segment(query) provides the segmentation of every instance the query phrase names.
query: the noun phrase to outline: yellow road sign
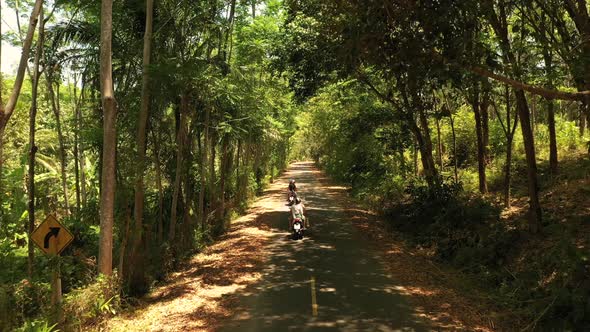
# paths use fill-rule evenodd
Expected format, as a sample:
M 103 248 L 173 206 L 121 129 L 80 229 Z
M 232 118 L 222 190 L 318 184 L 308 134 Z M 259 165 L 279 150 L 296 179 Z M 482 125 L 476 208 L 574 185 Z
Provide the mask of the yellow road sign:
M 64 248 L 68 246 L 73 241 L 74 237 L 64 226 L 60 224 L 54 216 L 49 215 L 36 229 L 32 234 L 31 237 L 34 242 L 41 250 L 47 254 L 58 254 L 62 252 Z

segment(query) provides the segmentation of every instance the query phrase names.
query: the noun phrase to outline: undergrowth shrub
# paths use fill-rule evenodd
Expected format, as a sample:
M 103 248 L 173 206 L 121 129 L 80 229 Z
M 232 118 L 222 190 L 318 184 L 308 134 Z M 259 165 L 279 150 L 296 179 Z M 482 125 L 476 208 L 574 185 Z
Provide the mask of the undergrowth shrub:
M 448 262 L 463 269 L 475 272 L 485 270 L 502 263 L 505 259 L 504 245 L 514 240 L 516 233 L 509 231 L 499 221 L 499 210 L 495 207 L 480 197 L 467 195 L 461 182 L 444 181 L 440 177 L 431 186 L 421 182 L 413 182 L 408 185 L 405 191 L 408 199 L 405 204 L 389 212 L 395 214 L 393 226 L 398 229 L 410 235 L 417 244 L 434 248 L 437 258 Z
M 11 326 L 15 323 L 15 318 L 13 313 L 14 303 L 14 298 L 15 297 L 11 296 L 12 291 L 12 287 L 9 285 L 0 285 L 0 331 L 8 331 Z
M 537 248 L 526 253 L 526 266 L 518 266 L 509 280 L 509 287 L 506 287 L 506 292 L 512 301 L 512 305 L 520 310 L 523 316 L 527 316 L 531 318 L 540 318 L 533 324 L 548 329 L 563 331 L 584 330 L 579 328 L 590 326 L 590 280 L 590 265 L 588 261 L 588 252 L 581 251 L 573 241 L 571 231 L 560 231 L 557 241 L 550 247 Z M 562 225 L 555 224 L 544 229 L 548 236 L 559 225 L 563 229 Z M 540 312 L 545 314 L 539 316 Z
M 33 320 L 31 321 L 26 321 L 24 325 L 14 331 L 17 332 L 57 332 L 60 330 L 58 329 L 57 328 L 57 323 L 52 325 L 53 324 L 51 324 L 45 320 Z
M 588 251 L 581 250 L 573 241 L 575 229 L 565 230 L 563 225 L 554 223 L 546 226 L 543 231 L 545 238 L 559 238 L 549 247 L 534 237 L 526 236 L 515 227 L 499 219 L 499 209 L 481 197 L 467 194 L 461 184 L 438 179 L 431 187 L 422 182 L 412 182 L 406 189 L 406 199 L 404 203 L 389 211 L 394 228 L 406 234 L 417 245 L 433 248 L 435 258 L 475 277 L 483 287 L 488 288 L 494 303 L 508 308 L 527 325 L 527 329 L 534 330 L 539 328 L 560 331 L 576 331 L 583 327 L 590 326 L 590 267 Z
M 14 295 L 15 311 L 12 312 L 16 314 L 20 321 L 21 321 L 29 317 L 33 317 L 41 313 L 47 313 L 49 309 L 47 306 L 48 305 L 51 292 L 50 287 L 48 283 L 23 279 L 22 281 L 14 285 Z
M 63 308 L 63 315 L 66 320 L 66 325 L 75 329 L 91 324 L 106 316 L 115 315 L 121 306 L 121 300 L 120 296 L 121 292 L 120 285 L 120 280 L 115 272 L 111 277 L 101 275 L 92 283 L 84 287 L 75 289 L 69 293 L 64 297 Z

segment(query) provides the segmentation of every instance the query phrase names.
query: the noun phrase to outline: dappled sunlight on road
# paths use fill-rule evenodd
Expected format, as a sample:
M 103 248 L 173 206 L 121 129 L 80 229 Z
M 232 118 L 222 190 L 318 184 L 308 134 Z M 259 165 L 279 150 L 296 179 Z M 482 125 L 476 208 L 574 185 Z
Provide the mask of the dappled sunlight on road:
M 303 199 L 312 228 L 312 233 L 301 241 L 293 241 L 288 238 L 286 215 L 286 208 L 267 209 L 266 217 L 258 219 L 258 226 L 264 229 L 272 229 L 276 234 L 266 247 L 265 252 L 270 258 L 264 269 L 260 281 L 235 294 L 237 311 L 227 323 L 222 326 L 221 331 L 412 331 L 427 330 L 419 312 L 415 311 L 410 304 L 405 301 L 388 274 L 381 269 L 373 251 L 369 250 L 348 220 L 338 199 L 346 194 L 346 187 L 326 185 L 317 180 L 323 176 L 309 163 L 298 163 L 291 166 L 285 177 L 296 178 L 299 196 Z M 318 316 L 312 315 L 311 282 L 312 276 L 316 281 Z M 286 197 L 280 196 L 282 205 Z
M 330 184 L 327 178 L 310 163 L 296 163 L 269 187 L 264 196 L 254 202 L 248 214 L 234 221 L 231 230 L 216 243 L 192 259 L 183 271 L 170 275 L 167 284 L 158 288 L 144 300 L 138 309 L 112 320 L 107 329 L 118 331 L 329 331 L 430 331 L 432 327 L 461 330 L 465 328 L 445 311 L 454 307 L 445 302 L 440 302 L 440 290 L 416 278 L 403 275 L 412 271 L 400 265 L 383 269 L 382 260 L 409 256 L 401 246 L 390 246 L 380 254 L 367 240 L 366 233 L 372 233 L 367 223 L 372 216 L 347 201 L 347 188 Z M 290 178 L 296 178 L 299 196 L 303 199 L 312 228 L 303 240 L 291 241 L 288 229 L 288 208 L 286 204 L 286 187 Z M 437 311 L 411 299 L 430 299 L 441 306 Z
M 398 285 L 394 287 L 396 292 L 412 299 L 419 316 L 430 322 L 435 329 L 458 331 L 492 331 L 493 327 L 489 312 L 479 312 L 456 293 L 449 284 L 452 273 L 444 272 L 421 254 L 404 246 L 402 239 L 397 237 L 393 233 L 386 231 L 387 227 L 378 216 L 370 212 L 353 208 L 346 211 L 350 219 L 365 237 L 371 241 L 373 247 L 381 253 L 381 258 L 387 271 L 393 276 Z

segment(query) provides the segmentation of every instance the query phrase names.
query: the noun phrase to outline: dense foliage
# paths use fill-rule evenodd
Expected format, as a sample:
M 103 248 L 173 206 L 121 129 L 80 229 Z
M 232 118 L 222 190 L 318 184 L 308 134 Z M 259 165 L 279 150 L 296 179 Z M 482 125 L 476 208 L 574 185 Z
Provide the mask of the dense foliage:
M 486 288 L 495 305 L 511 313 L 502 319 L 509 328 L 575 330 L 590 325 L 587 209 L 587 171 L 590 74 L 590 18 L 587 1 L 526 0 L 352 1 L 298 0 L 121 0 L 6 0 L 18 19 L 29 18 L 29 26 L 19 23 L 19 31 L 3 32 L 1 37 L 24 50 L 16 75 L 3 75 L 0 88 L 0 331 L 17 328 L 50 330 L 58 307 L 68 312 L 67 326 L 79 327 L 116 313 L 129 297 L 143 294 L 187 257 L 225 231 L 231 219 L 293 159 L 312 158 L 371 208 L 390 217 L 391 226 L 441 262 L 454 266 Z M 60 258 L 36 254 L 29 235 L 48 214 L 55 214 L 76 237 Z M 52 273 L 59 268 L 65 297 L 61 307 L 50 296 Z M 582 206 L 568 205 L 569 199 Z
M 27 321 L 32 329 L 36 319 L 51 316 L 50 285 L 56 259 L 37 254 L 30 256 L 27 251 L 29 203 L 28 169 L 34 167 L 34 208 L 36 224 L 52 213 L 74 234 L 75 240 L 59 257 L 66 313 L 69 326 L 79 326 L 105 314 L 112 314 L 121 303 L 119 287 L 128 295 L 142 294 L 182 260 L 225 231 L 231 217 L 248 207 L 248 201 L 281 171 L 287 163 L 289 140 L 295 129 L 295 107 L 286 80 L 271 74 L 272 47 L 278 37 L 281 18 L 280 2 L 274 1 L 177 1 L 157 0 L 154 5 L 150 60 L 142 70 L 144 36 L 147 10 L 146 1 L 115 1 L 113 12 L 113 77 L 117 110 L 116 125 L 116 189 L 114 207 L 113 255 L 116 277 L 97 277 L 103 160 L 103 107 L 100 102 L 99 47 L 101 1 L 49 1 L 44 3 L 45 24 L 42 54 L 32 49 L 30 63 L 40 54 L 38 97 L 33 96 L 34 67 L 25 78 L 18 103 L 1 139 L 3 144 L 0 210 L 1 223 L 0 236 L 0 330 L 10 329 Z M 29 118 L 26 114 L 34 97 L 37 101 L 34 166 L 30 164 Z M 33 1 L 8 1 L 8 6 L 22 16 L 31 12 Z M 137 210 L 138 172 L 143 175 L 143 210 Z M 147 101 L 147 127 L 141 132 L 141 112 L 144 94 Z M 10 41 L 20 48 L 22 40 L 12 31 Z M 8 76 L 2 82 L 4 87 L 12 87 L 15 81 Z M 142 91 L 144 74 L 148 76 L 147 94 Z M 4 88 L 2 100 L 6 100 L 10 91 Z M 33 44 L 41 40 L 39 32 L 33 39 Z M 28 273 L 28 261 L 34 262 Z
M 579 222 L 579 215 L 563 208 L 563 202 L 575 197 L 576 189 L 564 189 L 564 181 L 577 188 L 585 186 L 588 144 L 587 121 L 589 114 L 586 101 L 572 90 L 587 90 L 584 77 L 589 51 L 571 46 L 585 36 L 588 18 L 586 1 L 486 1 L 377 2 L 373 1 L 326 2 L 310 0 L 286 1 L 288 14 L 284 28 L 286 45 L 296 45 L 283 51 L 282 65 L 290 75 L 291 86 L 305 106 L 296 139 L 305 143 L 293 152 L 296 157 L 306 156 L 314 160 L 336 178 L 350 186 L 353 193 L 370 207 L 387 215 L 393 228 L 405 234 L 417 246 L 429 249 L 437 260 L 450 264 L 474 277 L 493 299 L 494 304 L 509 309 L 506 328 L 580 329 L 590 323 L 587 295 L 590 290 L 582 275 L 588 272 L 587 225 Z M 551 248 L 542 259 L 534 257 L 547 246 Z M 578 228 L 577 236 L 569 232 Z

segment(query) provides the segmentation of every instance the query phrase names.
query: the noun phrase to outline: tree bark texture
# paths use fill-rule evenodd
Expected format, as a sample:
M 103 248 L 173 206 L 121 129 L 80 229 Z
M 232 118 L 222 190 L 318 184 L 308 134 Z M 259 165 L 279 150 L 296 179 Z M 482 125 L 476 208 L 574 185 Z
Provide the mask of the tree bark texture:
M 205 110 L 205 118 L 203 132 L 203 144 L 199 146 L 201 158 L 200 163 L 200 182 L 201 186 L 199 194 L 199 212 L 200 225 L 202 232 L 205 232 L 207 220 L 207 212 L 205 206 L 205 196 L 207 185 L 207 174 L 208 154 L 209 136 L 210 114 L 210 109 L 208 106 Z
M 188 97 L 184 92 L 181 97 L 179 109 L 179 124 L 176 141 L 177 142 L 176 161 L 176 168 L 171 210 L 171 214 L 168 238 L 169 243 L 173 245 L 175 238 L 176 232 L 178 201 L 180 192 L 180 187 L 182 175 L 185 134 L 187 117 L 186 113 L 186 109 L 188 101 Z
M 152 128 L 152 135 L 154 143 L 154 152 L 153 150 L 155 164 L 156 176 L 156 181 L 158 192 L 158 206 L 157 237 L 158 243 L 162 243 L 163 239 L 163 209 L 164 195 L 162 182 L 161 169 L 160 152 L 159 137 L 156 137 L 154 130 Z
M 536 159 L 534 140 L 532 132 L 527 101 L 523 90 L 515 90 L 518 113 L 520 118 L 521 130 L 522 130 L 527 162 L 527 168 L 529 195 L 530 200 L 529 201 L 530 206 L 529 213 L 529 230 L 533 233 L 537 233 L 540 229 L 542 217 L 541 209 L 539 200 L 538 189 Z
M 112 45 L 112 0 L 102 0 L 101 7 L 100 64 L 100 75 L 101 95 L 103 114 L 103 138 L 102 161 L 100 215 L 100 229 L 99 252 L 98 264 L 99 272 L 105 275 L 112 275 L 113 226 L 114 222 L 114 210 L 116 183 L 115 175 L 116 157 L 116 104 L 113 87 L 111 51 Z
M 149 74 L 148 69 L 150 64 L 153 14 L 153 0 L 146 0 L 146 25 L 144 35 L 143 57 L 142 80 L 141 101 L 140 112 L 138 121 L 137 142 L 137 164 L 134 203 L 134 215 L 135 223 L 131 253 L 131 259 L 135 266 L 143 266 L 142 262 L 138 260 L 137 253 L 141 243 L 143 231 L 144 190 L 144 184 L 143 180 L 145 169 L 146 146 L 147 134 L 147 127 L 149 112 L 149 102 L 150 98 L 149 91 Z
M 42 7 L 39 16 L 41 22 L 39 25 L 39 37 L 37 43 L 37 47 L 34 62 L 34 67 L 32 79 L 32 98 L 29 116 L 29 148 L 28 189 L 28 234 L 29 238 L 28 245 L 28 277 L 32 279 L 34 260 L 34 245 L 31 236 L 35 229 L 35 157 L 37 150 L 35 139 L 36 125 L 38 90 L 38 86 L 40 75 L 39 65 L 43 47 L 44 28 L 43 19 L 43 10 Z
M 477 146 L 478 172 L 479 185 L 479 189 L 481 193 L 487 193 L 486 169 L 485 154 L 483 131 L 482 119 L 480 109 L 480 96 L 478 92 L 472 96 L 471 104 L 475 119 L 475 123 Z

